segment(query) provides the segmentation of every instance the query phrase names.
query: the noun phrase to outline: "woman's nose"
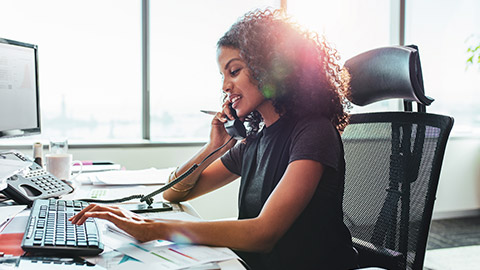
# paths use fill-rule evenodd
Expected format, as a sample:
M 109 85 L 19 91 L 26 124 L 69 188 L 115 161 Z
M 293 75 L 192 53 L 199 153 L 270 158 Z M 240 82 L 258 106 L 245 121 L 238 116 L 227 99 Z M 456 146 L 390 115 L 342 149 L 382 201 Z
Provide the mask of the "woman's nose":
M 226 80 L 224 80 L 222 88 L 223 91 L 226 92 L 230 91 L 232 88 L 232 83 Z

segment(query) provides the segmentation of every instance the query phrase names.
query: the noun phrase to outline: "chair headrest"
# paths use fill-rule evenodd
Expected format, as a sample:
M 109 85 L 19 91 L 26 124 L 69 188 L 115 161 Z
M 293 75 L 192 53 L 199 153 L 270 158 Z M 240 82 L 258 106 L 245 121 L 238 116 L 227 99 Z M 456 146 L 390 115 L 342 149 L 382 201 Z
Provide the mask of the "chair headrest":
M 345 66 L 349 72 L 351 77 L 351 90 L 350 101 L 354 104 L 361 106 L 367 105 L 371 103 L 383 100 L 399 98 L 408 101 L 414 101 L 424 105 L 429 105 L 435 100 L 424 95 L 423 79 L 418 50 L 414 44 L 410 46 L 393 46 L 374 49 L 360 54 L 346 61 Z

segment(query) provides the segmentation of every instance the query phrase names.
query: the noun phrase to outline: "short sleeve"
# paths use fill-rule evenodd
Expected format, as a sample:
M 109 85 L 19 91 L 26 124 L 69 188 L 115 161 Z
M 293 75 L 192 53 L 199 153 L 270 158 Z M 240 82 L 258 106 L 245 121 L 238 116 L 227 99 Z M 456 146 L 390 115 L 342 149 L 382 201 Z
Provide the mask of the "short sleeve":
M 245 144 L 243 143 L 237 143 L 237 144 L 221 157 L 221 160 L 224 165 L 228 170 L 237 175 L 241 176 L 242 164 L 243 159 L 243 155 L 245 148 Z
M 324 118 L 312 119 L 314 118 L 308 118 L 297 122 L 292 134 L 291 152 L 289 162 L 305 159 L 314 160 L 319 162 L 326 166 L 330 167 L 336 170 L 339 169 L 340 160 L 343 156 L 342 143 L 340 137 L 336 128 L 328 119 Z

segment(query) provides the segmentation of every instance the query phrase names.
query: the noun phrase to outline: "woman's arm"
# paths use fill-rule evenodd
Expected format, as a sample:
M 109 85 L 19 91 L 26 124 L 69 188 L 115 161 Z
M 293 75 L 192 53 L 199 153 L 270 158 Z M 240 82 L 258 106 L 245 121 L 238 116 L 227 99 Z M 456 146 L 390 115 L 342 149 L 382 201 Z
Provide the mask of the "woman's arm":
M 224 167 L 219 158 L 231 148 L 235 145 L 236 141 L 230 137 L 225 130 L 224 125 L 228 118 L 233 119 L 228 108 L 228 101 L 224 102 L 222 112 L 218 112 L 212 120 L 211 125 L 211 129 L 209 142 L 192 158 L 174 171 L 174 179 L 188 170 L 195 164 L 200 165 L 193 173 L 163 193 L 163 197 L 167 200 L 174 202 L 179 202 L 191 199 L 206 193 L 214 189 L 232 181 L 238 177 L 233 174 Z M 203 160 L 225 143 L 225 146 L 202 163 Z
M 239 250 L 258 252 L 265 252 L 271 250 L 275 244 L 285 233 L 305 208 L 311 199 L 323 173 L 323 164 L 310 160 L 298 160 L 289 164 L 283 177 L 267 201 L 258 217 L 250 219 L 230 221 L 201 221 L 197 222 L 185 221 L 170 221 L 165 220 L 155 221 L 137 217 L 131 217 L 129 213 L 124 213 L 120 210 L 112 210 L 102 206 L 95 205 L 89 206 L 72 219 L 74 224 L 81 224 L 89 217 L 103 218 L 111 221 L 131 235 L 142 241 L 147 241 L 157 239 L 165 239 L 177 242 L 182 238 L 185 242 L 216 246 L 223 246 Z M 199 183 L 199 190 L 205 190 Z
M 228 170 L 223 164 L 219 158 L 219 157 L 227 151 L 222 149 L 214 155 L 208 159 L 190 175 L 182 181 L 163 193 L 163 198 L 172 202 L 179 202 L 189 200 L 214 190 L 233 181 L 239 177 Z M 187 170 L 195 163 L 198 165 L 206 156 L 215 150 L 205 146 L 202 150 L 189 161 L 180 167 L 177 173 L 175 173 L 177 177 Z
M 290 163 L 283 177 L 265 204 L 261 212 L 257 218 L 243 220 L 229 221 L 194 222 L 184 222 L 159 224 L 159 227 L 165 229 L 158 231 L 160 238 L 172 239 L 170 237 L 178 233 L 185 235 L 194 243 L 217 246 L 224 246 L 239 250 L 249 251 L 264 252 L 271 250 L 279 239 L 281 238 L 306 207 L 312 198 L 323 172 L 323 164 L 312 160 L 300 160 Z

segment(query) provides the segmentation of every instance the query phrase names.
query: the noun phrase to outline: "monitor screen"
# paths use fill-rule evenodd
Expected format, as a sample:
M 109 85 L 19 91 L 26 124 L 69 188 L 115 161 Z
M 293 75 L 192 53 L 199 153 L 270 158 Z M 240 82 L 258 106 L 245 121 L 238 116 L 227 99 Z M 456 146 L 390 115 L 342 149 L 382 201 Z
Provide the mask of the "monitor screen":
M 0 38 L 0 138 L 22 136 L 36 134 L 40 133 L 40 112 L 39 104 L 38 71 L 37 46 L 20 42 Z

